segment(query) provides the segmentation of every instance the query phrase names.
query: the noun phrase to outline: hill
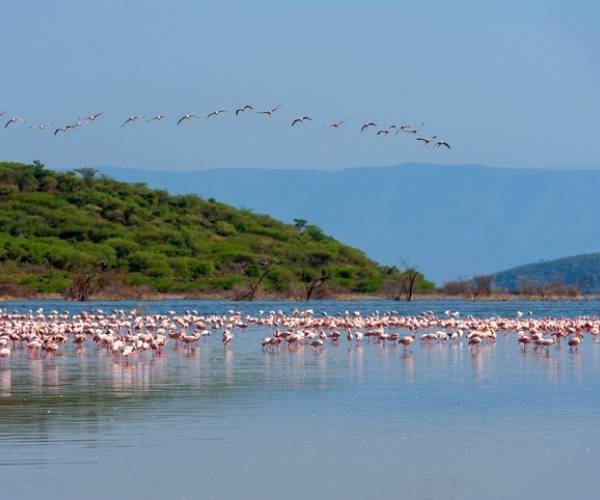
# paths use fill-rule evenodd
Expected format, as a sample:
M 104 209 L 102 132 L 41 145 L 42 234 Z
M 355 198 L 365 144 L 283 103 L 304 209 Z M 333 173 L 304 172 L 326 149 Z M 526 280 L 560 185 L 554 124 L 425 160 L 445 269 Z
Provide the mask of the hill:
M 325 234 L 319 227 L 298 221 L 295 226 L 282 223 L 270 217 L 193 195 L 172 196 L 164 190 L 148 188 L 145 184 L 129 184 L 98 175 L 94 169 L 82 169 L 72 172 L 53 172 L 37 162 L 31 165 L 0 163 L 0 282 L 5 293 L 30 291 L 71 294 L 72 298 L 82 298 L 79 292 L 86 287 L 111 291 L 117 296 L 129 296 L 140 290 L 150 292 L 222 295 L 232 298 L 252 298 L 260 292 L 287 298 L 325 292 L 341 294 L 379 292 L 388 280 L 402 275 L 397 269 L 382 268 L 358 250 L 342 244 Z
M 390 265 L 409 262 L 439 284 L 447 280 L 491 273 L 541 259 L 545 260 L 597 251 L 600 247 L 600 232 L 589 229 L 597 226 L 596 217 L 600 210 L 600 170 L 549 170 L 518 168 L 510 169 L 469 165 L 457 166 L 406 164 L 392 167 L 353 168 L 336 171 L 268 169 L 224 169 L 189 172 L 165 172 L 135 169 L 99 168 L 117 179 L 148 182 L 153 187 L 166 188 L 175 193 L 190 192 L 266 213 L 286 222 L 301 217 L 323 228 L 328 234 L 362 250 L 379 262 Z
M 531 288 L 541 285 L 549 285 L 553 283 L 560 285 L 575 285 L 583 293 L 595 293 L 600 292 L 600 252 L 573 256 L 515 267 L 495 274 L 494 280 L 496 285 L 510 291 L 517 291 L 522 288 Z
M 406 164 L 394 167 L 353 168 L 336 171 L 267 169 L 225 169 L 188 172 L 174 172 L 98 167 L 118 179 L 148 182 L 150 186 L 166 188 L 175 193 L 191 191 L 205 197 L 214 197 L 227 203 L 267 213 L 288 223 L 299 216 L 323 228 L 328 234 L 362 250 L 380 263 L 392 265 L 408 261 L 440 285 L 447 280 L 491 273 L 527 262 L 597 251 L 600 246 L 600 233 L 587 229 L 596 225 L 596 214 L 600 212 L 600 199 L 595 195 L 600 189 L 600 170 L 570 170 L 512 169 L 467 165 L 457 166 Z

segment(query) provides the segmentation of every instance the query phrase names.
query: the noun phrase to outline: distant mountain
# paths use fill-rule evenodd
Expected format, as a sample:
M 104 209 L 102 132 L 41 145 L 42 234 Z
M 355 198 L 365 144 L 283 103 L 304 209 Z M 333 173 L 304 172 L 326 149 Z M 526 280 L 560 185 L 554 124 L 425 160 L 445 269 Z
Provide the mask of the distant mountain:
M 541 284 L 547 284 L 553 281 L 561 282 L 566 285 L 578 285 L 588 292 L 600 292 L 600 252 L 567 257 L 520 266 L 500 272 L 495 274 L 495 284 L 510 291 L 516 290 L 520 280 L 532 280 Z
M 336 171 L 267 169 L 220 169 L 191 172 L 165 172 L 137 169 L 99 168 L 116 179 L 147 182 L 150 186 L 166 188 L 175 193 L 193 192 L 205 197 L 213 197 L 235 206 L 248 208 L 290 222 L 295 218 L 302 218 L 323 228 L 328 234 L 362 250 L 381 263 L 398 264 L 406 259 L 439 284 L 450 279 L 469 277 L 475 273 L 489 273 L 529 262 L 597 251 L 600 247 L 600 231 L 596 230 L 600 204 L 600 170 L 558 170 L 494 168 L 479 166 L 452 166 L 406 164 L 395 167 L 353 168 Z

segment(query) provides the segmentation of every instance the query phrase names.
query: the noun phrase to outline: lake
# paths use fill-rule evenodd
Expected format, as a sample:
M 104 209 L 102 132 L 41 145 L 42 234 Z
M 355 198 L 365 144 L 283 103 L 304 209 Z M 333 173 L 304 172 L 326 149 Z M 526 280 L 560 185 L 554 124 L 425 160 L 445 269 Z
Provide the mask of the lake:
M 225 349 L 218 335 L 201 339 L 197 349 L 188 352 L 169 343 L 164 356 L 156 359 L 141 357 L 129 363 L 114 359 L 89 342 L 78 355 L 69 343 L 54 361 L 33 359 L 22 349 L 15 349 L 5 367 L 0 367 L 0 499 L 193 499 L 197 498 L 276 499 L 484 499 L 526 498 L 531 499 L 598 498 L 600 482 L 594 474 L 600 455 L 600 345 L 587 337 L 578 352 L 571 352 L 566 345 L 522 353 L 513 335 L 499 334 L 497 342 L 470 348 L 465 341 L 424 345 L 417 342 L 406 352 L 398 343 L 349 343 L 343 336 L 336 345 L 329 342 L 320 351 L 307 348 L 296 352 L 263 350 L 259 341 L 273 330 L 253 326 L 237 333 L 231 345 Z M 317 313 L 392 311 L 412 315 L 429 309 L 441 316 L 447 308 L 480 317 L 495 315 L 514 318 L 518 310 L 536 317 L 569 317 L 599 314 L 600 302 L 476 302 L 455 300 L 411 302 L 365 301 L 358 302 L 316 301 L 308 304 Z M 104 310 L 137 308 L 144 313 L 196 310 L 202 314 L 223 313 L 232 308 L 253 314 L 260 310 L 290 310 L 307 305 L 288 302 L 239 303 L 196 301 L 66 303 L 68 302 L 4 302 L 6 310 Z

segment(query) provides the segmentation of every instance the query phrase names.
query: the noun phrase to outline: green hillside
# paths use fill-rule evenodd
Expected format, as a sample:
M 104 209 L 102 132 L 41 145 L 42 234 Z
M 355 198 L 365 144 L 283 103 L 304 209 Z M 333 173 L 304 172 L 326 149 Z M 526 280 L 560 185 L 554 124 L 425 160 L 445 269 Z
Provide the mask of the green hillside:
M 0 290 L 1 294 L 37 292 L 73 294 L 73 287 L 89 286 L 88 292 L 102 290 L 122 297 L 139 291 L 223 296 L 246 300 L 259 295 L 300 298 L 313 288 L 311 294 L 375 293 L 383 289 L 387 282 L 402 275 L 396 268 L 381 268 L 358 250 L 339 243 L 317 227 L 300 221 L 295 225 L 284 224 L 268 216 L 234 208 L 211 199 L 205 200 L 193 195 L 171 196 L 166 191 L 151 189 L 144 185 L 118 182 L 89 169 L 67 172 L 50 171 L 37 161 L 30 165 L 0 162 Z M 418 287 L 427 289 L 431 285 L 420 278 Z
M 600 253 L 591 253 L 534 263 L 509 269 L 495 274 L 495 284 L 509 291 L 516 291 L 520 289 L 542 285 L 550 285 L 554 283 L 558 285 L 575 286 L 582 293 L 595 293 L 600 291 Z

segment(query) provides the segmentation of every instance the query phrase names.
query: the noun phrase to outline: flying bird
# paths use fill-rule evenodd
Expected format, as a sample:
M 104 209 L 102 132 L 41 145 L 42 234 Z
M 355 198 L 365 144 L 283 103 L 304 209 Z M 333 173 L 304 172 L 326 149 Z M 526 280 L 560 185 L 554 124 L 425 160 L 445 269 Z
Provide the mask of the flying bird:
M 6 110 L 4 110 L 0 112 L 0 117 L 2 117 L 6 112 Z
M 67 131 L 70 127 L 71 126 L 63 126 L 65 127 L 60 127 L 56 129 L 55 130 L 53 134 L 55 137 L 58 133 L 62 132 L 63 133 Z
M 6 123 L 4 127 L 4 129 L 5 129 L 12 124 L 19 122 L 25 123 L 24 122 L 26 121 L 24 119 L 17 117 L 11 117 Z
M 131 122 L 138 120 L 142 118 L 142 115 L 131 115 L 122 123 L 121 127 Z
M 396 134 L 397 136 L 400 132 L 404 132 L 412 128 L 412 125 L 408 124 L 403 124 L 397 127 L 399 128 L 396 130 Z
M 273 108 L 263 111 L 258 112 L 259 114 L 263 114 L 269 116 L 270 116 L 282 106 L 280 105 L 279 105 L 274 108 Z
M 207 118 L 213 117 L 217 117 L 222 113 L 226 112 L 228 110 L 220 109 L 222 110 L 217 110 L 210 113 L 205 117 Z
M 437 136 L 432 136 L 431 138 L 427 138 L 419 137 L 415 140 L 420 141 L 425 145 L 427 145 L 434 141 L 433 140 L 437 138 Z
M 246 105 L 241 108 L 236 109 L 235 112 L 236 117 L 240 112 L 244 112 L 248 110 L 252 110 L 254 109 L 253 107 L 249 105 Z
M 32 125 L 28 127 L 31 129 L 45 130 L 47 127 L 47 125 L 45 124 L 39 124 L 37 125 Z
M 434 147 L 436 147 L 438 148 L 443 146 L 447 148 L 447 149 L 451 149 L 451 147 L 447 142 L 442 140 L 439 140 L 435 142 Z
M 150 118 L 146 120 L 146 122 L 157 121 L 159 121 L 171 115 L 169 114 L 164 114 L 158 113 L 160 114 L 155 115 Z
M 361 128 L 361 133 L 368 128 L 373 126 L 377 126 L 377 124 L 373 122 L 367 122 L 363 124 Z
M 177 125 L 180 125 L 183 121 L 188 120 L 194 118 L 200 118 L 196 115 L 192 114 L 186 114 L 179 118 L 178 122 L 177 120 Z
M 103 115 L 106 112 L 102 111 L 104 112 L 95 113 L 84 118 L 86 120 L 90 122 L 90 123 L 94 123 L 96 119 Z
M 404 129 L 403 131 L 407 133 L 416 134 L 420 131 L 420 129 L 426 124 L 423 122 L 417 127 L 409 126 Z
M 301 116 L 303 117 L 299 117 L 293 120 L 291 126 L 293 127 L 295 124 L 304 122 L 305 120 L 312 121 L 312 119 L 308 116 Z
M 390 132 L 390 130 L 388 129 L 382 129 L 376 132 L 378 136 L 383 134 L 387 136 Z
M 325 126 L 327 128 L 340 128 L 347 119 L 346 117 L 344 120 L 339 121 L 331 123 Z

